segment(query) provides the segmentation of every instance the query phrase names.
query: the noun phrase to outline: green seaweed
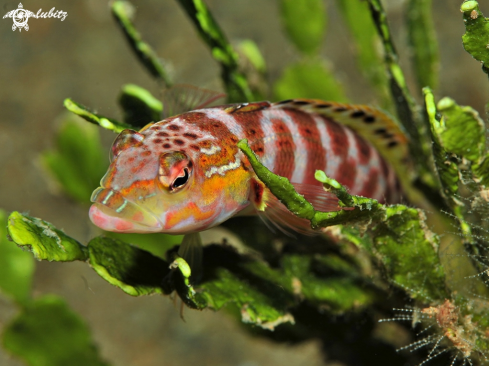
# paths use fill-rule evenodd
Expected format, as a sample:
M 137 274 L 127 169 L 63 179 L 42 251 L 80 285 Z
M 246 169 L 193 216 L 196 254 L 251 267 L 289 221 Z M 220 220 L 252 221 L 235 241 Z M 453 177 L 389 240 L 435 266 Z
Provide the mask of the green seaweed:
M 120 0 L 112 2 L 111 7 L 113 17 L 118 23 L 130 46 L 142 64 L 152 76 L 162 80 L 166 87 L 170 87 L 172 84 L 167 72 L 155 52 L 148 43 L 144 42 L 140 34 L 136 29 L 132 22 L 135 12 L 133 5 L 127 1 L 118 1 Z
M 489 23 L 488 19 L 484 17 L 483 13 L 481 12 L 477 1 L 466 1 L 462 3 L 460 11 L 463 13 L 463 18 L 466 32 L 462 37 L 463 44 L 466 51 L 482 64 L 482 70 L 487 74 L 489 74 L 489 68 L 485 65 L 489 60 L 489 49 L 487 48 L 489 33 Z
M 313 98 L 327 100 L 335 100 L 343 102 L 347 101 L 343 88 L 334 77 L 331 71 L 323 60 L 314 58 L 302 60 L 297 63 L 289 65 L 284 71 L 282 75 L 276 82 L 274 86 L 274 95 L 277 100 L 283 100 L 295 98 Z
M 228 96 L 229 102 L 236 102 L 251 101 L 256 100 L 244 74 L 239 70 L 238 63 L 238 56 L 226 38 L 220 27 L 213 17 L 203 0 L 178 0 L 178 1 L 194 24 L 200 36 L 210 49 L 212 56 L 221 65 L 221 74 Z
M 11 298 L 21 305 L 29 301 L 34 271 L 34 261 L 31 254 L 21 249 L 10 244 L 7 237 L 7 216 L 6 212 L 0 209 L 0 293 L 4 294 Z
M 93 190 L 98 187 L 98 184 L 101 178 L 105 173 L 108 167 L 107 154 L 102 147 L 98 130 L 95 126 L 82 122 L 79 118 L 72 116 L 63 116 L 62 124 L 56 136 L 56 145 L 55 149 L 45 151 L 41 155 L 41 161 L 43 165 L 60 188 L 69 196 L 79 202 L 87 203 Z
M 163 106 L 161 102 L 145 89 L 139 86 L 132 84 L 128 84 L 123 86 L 119 99 L 119 103 L 124 113 L 124 122 L 129 125 L 137 127 L 139 129 L 152 122 L 159 122 L 162 118 Z
M 81 117 L 87 121 L 91 123 L 99 125 L 104 128 L 112 131 L 116 133 L 119 133 L 125 129 L 130 129 L 134 127 L 131 125 L 117 121 L 117 120 L 105 117 L 95 113 L 90 110 L 86 107 L 76 102 L 69 98 L 64 100 L 64 105 L 67 110 Z
M 2 342 L 4 347 L 11 353 L 19 357 L 30 366 L 60 366 L 64 365 L 83 366 L 89 365 L 98 366 L 109 366 L 100 356 L 91 336 L 88 328 L 82 319 L 69 308 L 63 299 L 52 295 L 46 295 L 29 303 L 4 330 Z
M 31 252 L 37 260 L 61 261 L 87 260 L 88 256 L 87 249 L 76 240 L 68 236 L 63 232 L 44 220 L 20 214 L 19 212 L 12 212 L 8 219 L 8 224 L 7 228 L 8 234 L 12 241 L 20 247 Z
M 382 62 L 382 56 L 378 51 L 378 46 L 379 38 L 373 21 L 369 14 L 367 2 L 360 0 L 353 0 L 348 2 L 341 0 L 336 0 L 336 3 L 353 38 L 357 57 L 356 61 L 360 69 L 363 74 L 377 90 L 382 101 L 383 108 L 390 108 L 392 103 L 388 94 L 385 71 Z
M 301 1 L 287 0 L 280 0 L 280 5 L 281 15 L 287 34 L 296 47 L 302 52 L 309 55 L 313 55 L 317 53 L 322 43 L 325 31 L 326 23 L 326 10 L 322 0 L 305 0 Z
M 438 78 L 439 56 L 437 40 L 434 28 L 434 24 L 432 14 L 432 0 L 409 0 L 408 7 L 406 15 L 407 19 L 409 42 L 412 49 L 412 62 L 417 80 L 418 88 L 422 88 L 428 86 L 432 88 L 436 87 L 438 83 Z

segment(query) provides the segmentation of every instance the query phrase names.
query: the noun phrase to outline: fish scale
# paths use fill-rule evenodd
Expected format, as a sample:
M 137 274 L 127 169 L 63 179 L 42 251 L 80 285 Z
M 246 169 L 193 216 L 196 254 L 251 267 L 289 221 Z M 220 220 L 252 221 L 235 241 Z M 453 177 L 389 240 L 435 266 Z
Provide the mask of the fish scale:
M 262 209 L 279 212 L 279 221 L 293 225 L 295 216 L 283 209 L 273 198 L 266 187 L 260 185 L 249 163 L 237 146 L 238 141 L 245 137 L 264 165 L 274 173 L 286 177 L 295 185 L 298 192 L 305 195 L 318 210 L 340 210 L 336 197 L 324 191 L 321 184 L 314 179 L 315 170 L 321 170 L 347 187 L 352 194 L 374 198 L 382 202 L 397 203 L 401 194 L 398 178 L 391 164 L 404 159 L 405 139 L 396 125 L 384 114 L 369 107 L 301 99 L 273 103 L 265 102 L 247 103 L 195 110 L 171 117 L 148 126 L 138 132 L 126 130 L 117 138 L 112 149 L 114 157 L 107 173 L 92 196 L 93 205 L 90 211 L 92 222 L 106 230 L 132 232 L 154 232 L 185 233 L 204 230 L 242 212 L 259 213 Z M 389 163 L 383 156 L 392 151 Z

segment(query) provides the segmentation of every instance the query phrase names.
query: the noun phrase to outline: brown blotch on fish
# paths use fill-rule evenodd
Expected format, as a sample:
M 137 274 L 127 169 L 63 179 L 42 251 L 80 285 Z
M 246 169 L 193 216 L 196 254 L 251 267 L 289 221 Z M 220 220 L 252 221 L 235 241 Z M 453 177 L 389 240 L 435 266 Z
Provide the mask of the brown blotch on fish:
M 303 105 L 307 105 L 311 103 L 307 101 L 297 100 L 296 100 L 292 102 L 294 103 L 292 104 L 300 106 Z
M 264 191 L 264 190 L 263 186 L 253 179 L 251 182 L 253 186 L 254 198 L 255 204 L 256 206 L 260 206 L 262 199 Z
M 198 136 L 196 134 L 192 133 L 184 133 L 183 136 L 191 139 L 195 139 L 194 140 L 198 138 Z
M 387 130 L 384 128 L 380 128 L 378 129 L 377 129 L 373 132 L 376 134 L 377 134 L 381 135 L 387 133 Z
M 230 139 L 232 143 L 237 143 L 238 142 L 238 138 L 237 137 L 233 135 Z
M 388 143 L 387 146 L 387 147 L 392 148 L 398 145 L 398 142 L 396 141 L 392 141 Z
M 386 133 L 382 136 L 387 139 L 391 139 L 391 138 L 395 137 L 395 135 L 390 133 Z
M 264 152 L 264 148 L 262 147 L 258 147 L 256 150 L 257 153 L 263 153 Z
M 164 143 L 166 144 L 163 144 L 163 146 L 165 149 L 169 149 L 171 146 L 172 145 L 168 143 Z
M 196 145 L 190 145 L 190 148 L 196 151 L 200 151 L 200 148 Z
M 153 142 L 157 144 L 162 142 L 162 139 L 158 138 L 154 139 Z
M 179 131 L 180 129 L 180 127 L 176 125 L 169 125 L 167 128 L 173 131 Z
M 218 128 L 222 125 L 218 122 L 214 122 L 212 125 L 213 127 Z
M 369 115 L 364 118 L 364 122 L 369 124 L 375 122 L 375 117 L 370 115 Z
M 334 107 L 334 112 L 343 112 L 347 110 L 347 108 L 343 107 L 336 107 L 335 109 Z
M 253 129 L 250 129 L 249 132 L 250 135 L 255 135 L 256 133 L 257 132 Z
M 359 111 L 353 111 L 355 112 L 351 113 L 351 117 L 354 118 L 359 118 L 365 116 L 365 112 L 361 110 L 357 110 Z
M 175 139 L 174 142 L 176 144 L 180 146 L 184 145 L 185 143 L 184 141 L 179 139 Z
M 145 151 L 140 154 L 143 156 L 150 156 L 151 155 L 151 151 Z
M 157 136 L 163 137 L 167 137 L 170 135 L 166 132 L 160 132 L 156 134 L 158 135 Z
M 316 104 L 315 107 L 321 109 L 326 109 L 331 107 L 333 105 L 326 103 L 319 103 L 321 104 Z

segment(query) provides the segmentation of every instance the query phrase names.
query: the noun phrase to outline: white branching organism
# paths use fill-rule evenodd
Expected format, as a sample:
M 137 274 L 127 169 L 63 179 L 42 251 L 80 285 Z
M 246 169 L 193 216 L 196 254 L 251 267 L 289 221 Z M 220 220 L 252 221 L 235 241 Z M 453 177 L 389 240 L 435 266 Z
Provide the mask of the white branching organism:
M 397 351 L 405 351 L 414 352 L 422 349 L 426 349 L 427 354 L 424 360 L 416 366 L 425 365 L 442 354 L 448 353 L 452 354 L 450 366 L 468 366 L 486 364 L 489 360 L 487 352 L 483 351 L 479 345 L 480 337 L 488 338 L 489 332 L 489 328 L 484 334 L 480 334 L 480 327 L 474 322 L 471 315 L 462 316 L 460 312 L 460 307 L 455 305 L 453 301 L 447 300 L 437 306 L 432 306 L 421 308 L 414 308 L 394 309 L 394 316 L 391 318 L 378 320 L 381 322 L 389 322 L 410 321 L 413 328 L 421 326 L 421 331 L 416 334 L 417 340 L 409 344 L 398 349 Z M 467 306 L 473 308 L 477 307 L 475 303 Z

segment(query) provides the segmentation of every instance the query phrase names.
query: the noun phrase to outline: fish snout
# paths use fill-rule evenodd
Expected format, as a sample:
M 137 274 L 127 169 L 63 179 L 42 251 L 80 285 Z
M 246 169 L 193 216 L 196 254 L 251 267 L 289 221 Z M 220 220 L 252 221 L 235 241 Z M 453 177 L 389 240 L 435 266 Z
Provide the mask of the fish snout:
M 89 214 L 91 221 L 97 226 L 107 231 L 139 233 L 158 232 L 162 231 L 162 225 L 156 216 L 139 205 L 128 200 L 120 193 L 112 189 L 100 187 L 93 192 L 91 199 L 93 203 L 90 209 Z

